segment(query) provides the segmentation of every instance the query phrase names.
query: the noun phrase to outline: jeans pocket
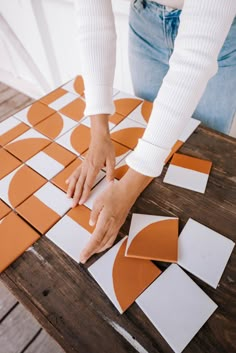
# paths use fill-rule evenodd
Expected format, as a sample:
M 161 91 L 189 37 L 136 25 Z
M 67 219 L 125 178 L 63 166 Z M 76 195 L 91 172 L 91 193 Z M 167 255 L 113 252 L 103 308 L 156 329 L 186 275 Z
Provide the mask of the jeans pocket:
M 131 6 L 135 11 L 140 12 L 143 8 L 144 7 L 143 4 L 143 0 L 132 0 L 131 5 Z

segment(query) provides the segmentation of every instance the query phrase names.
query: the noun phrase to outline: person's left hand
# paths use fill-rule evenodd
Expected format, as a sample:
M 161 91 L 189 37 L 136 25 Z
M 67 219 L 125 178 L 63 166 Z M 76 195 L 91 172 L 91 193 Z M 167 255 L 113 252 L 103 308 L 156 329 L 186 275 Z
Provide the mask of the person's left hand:
M 85 263 L 93 254 L 101 252 L 112 246 L 115 240 L 120 228 L 123 224 L 127 216 L 130 209 L 139 195 L 150 182 L 152 178 L 140 174 L 130 169 L 121 180 L 117 182 L 111 181 L 105 191 L 97 197 L 94 203 L 90 219 L 90 225 L 97 225 L 88 244 L 81 253 L 80 258 L 81 263 Z

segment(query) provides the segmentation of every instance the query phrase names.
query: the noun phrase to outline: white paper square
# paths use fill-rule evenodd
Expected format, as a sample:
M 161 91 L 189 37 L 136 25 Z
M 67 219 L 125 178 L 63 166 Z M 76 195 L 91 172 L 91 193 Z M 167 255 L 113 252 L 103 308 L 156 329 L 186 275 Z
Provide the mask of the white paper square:
M 65 193 L 49 182 L 48 182 L 33 195 L 36 197 L 42 202 L 57 213 L 58 215 L 63 216 L 71 207 L 71 200 L 67 198 Z
M 180 353 L 188 344 L 216 309 L 217 305 L 196 285 L 178 265 L 172 264 L 136 299 L 136 302 L 156 328 L 175 352 Z
M 193 171 L 195 170 L 185 168 L 170 164 L 163 180 L 163 182 L 173 185 L 177 186 L 194 191 L 202 193 L 204 193 L 206 188 L 209 175 L 198 171 Z
M 84 204 L 87 207 L 92 210 L 95 199 L 107 189 L 109 185 L 109 182 L 104 178 L 99 184 L 95 186 L 92 190 L 88 199 Z M 116 178 L 114 181 L 115 182 L 117 182 Z
M 49 180 L 52 178 L 62 170 L 64 169 L 64 166 L 53 158 L 48 155 L 42 151 L 41 151 L 26 162 L 27 165 L 43 176 L 47 179 Z
M 90 239 L 90 233 L 78 224 L 68 216 L 66 215 L 47 232 L 46 236 L 67 254 L 78 263 L 80 262 L 80 254 L 81 252 L 87 244 Z
M 55 110 L 59 110 L 61 109 L 73 101 L 77 98 L 77 95 L 73 94 L 69 92 L 67 92 L 67 93 L 52 102 L 53 103 L 48 104 L 49 106 Z
M 178 248 L 179 257 L 178 260 L 178 264 L 214 288 L 217 288 L 218 284 L 234 247 L 235 243 L 231 240 L 192 219 L 189 219 L 182 231 L 179 237 Z

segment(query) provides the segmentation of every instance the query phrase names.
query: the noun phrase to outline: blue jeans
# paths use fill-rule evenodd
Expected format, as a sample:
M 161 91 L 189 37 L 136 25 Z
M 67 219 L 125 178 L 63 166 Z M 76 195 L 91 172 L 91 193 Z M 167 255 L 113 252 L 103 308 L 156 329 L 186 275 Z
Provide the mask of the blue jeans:
M 169 67 L 169 60 L 174 48 L 174 42 L 178 31 L 180 10 L 167 11 L 166 7 L 157 3 L 146 0 L 133 0 L 131 3 L 129 21 L 129 58 L 131 75 L 134 89 L 136 95 L 146 100 L 153 101 L 156 96 Z M 229 133 L 236 110 L 236 17 L 229 33 L 221 50 L 218 57 L 218 71 L 216 75 L 210 79 L 203 95 L 193 115 L 196 118 L 200 120 L 206 125 L 214 129 L 225 133 Z

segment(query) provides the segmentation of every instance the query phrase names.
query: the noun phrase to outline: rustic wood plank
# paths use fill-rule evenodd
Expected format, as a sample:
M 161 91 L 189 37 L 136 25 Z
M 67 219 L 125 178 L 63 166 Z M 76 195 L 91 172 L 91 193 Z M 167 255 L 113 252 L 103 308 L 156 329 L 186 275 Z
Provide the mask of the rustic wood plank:
M 16 95 L 16 91 L 13 89 L 9 87 L 10 88 L 8 88 L 5 90 L 1 92 L 0 97 L 0 104 L 4 104 L 3 103 Z
M 0 121 L 1 121 L 12 115 L 18 111 L 31 104 L 34 100 L 20 93 L 16 93 L 15 95 L 8 100 L 3 103 L 5 104 L 0 105 Z
M 34 337 L 38 332 L 40 330 L 40 326 L 30 313 L 26 312 L 22 305 L 18 305 L 11 313 L 11 314 L 7 316 L 0 326 L 0 342 L 1 352 L 14 353 L 20 353 L 28 344 Z
M 53 340 L 51 336 L 49 336 L 44 330 L 40 332 L 40 333 L 36 338 L 24 352 L 25 353 L 65 353 L 63 349 Z
M 0 322 L 4 316 L 17 304 L 17 300 L 16 299 L 9 291 L 4 284 L 0 281 Z

